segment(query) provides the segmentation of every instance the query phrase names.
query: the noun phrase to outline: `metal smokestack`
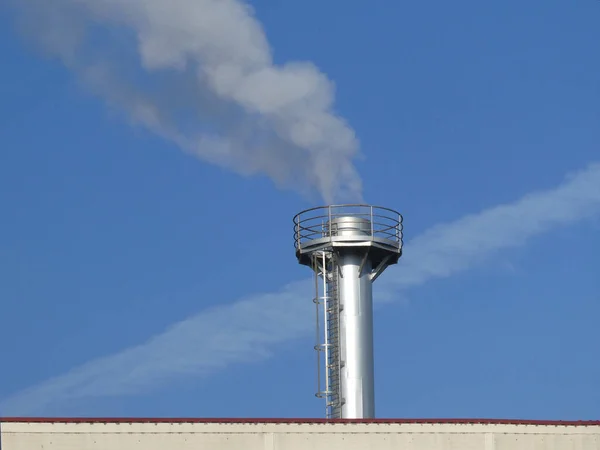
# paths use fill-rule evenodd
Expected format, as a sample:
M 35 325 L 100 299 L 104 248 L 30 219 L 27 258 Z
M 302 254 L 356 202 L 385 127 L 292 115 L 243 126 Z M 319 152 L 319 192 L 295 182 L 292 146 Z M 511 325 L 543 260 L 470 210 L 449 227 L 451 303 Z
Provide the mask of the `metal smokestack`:
M 372 283 L 388 266 L 396 263 L 402 253 L 402 217 L 398 212 L 385 208 L 367 205 L 335 205 L 313 208 L 302 212 L 294 217 L 296 255 L 300 264 L 311 267 L 315 275 L 317 326 L 318 390 L 316 396 L 326 399 L 326 418 L 375 418 L 374 393 L 373 323 Z

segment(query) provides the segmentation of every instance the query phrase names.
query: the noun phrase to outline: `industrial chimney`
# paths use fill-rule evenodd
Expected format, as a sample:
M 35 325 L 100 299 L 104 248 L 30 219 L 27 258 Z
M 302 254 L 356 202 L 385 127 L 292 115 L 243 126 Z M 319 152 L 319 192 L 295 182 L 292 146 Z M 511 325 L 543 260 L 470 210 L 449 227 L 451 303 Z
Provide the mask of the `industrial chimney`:
M 367 205 L 332 205 L 305 210 L 294 217 L 296 255 L 300 264 L 311 267 L 314 271 L 316 294 L 314 300 L 317 311 L 317 353 L 318 363 L 316 396 L 326 400 L 326 418 L 375 418 L 374 399 L 373 318 L 372 283 L 388 266 L 396 263 L 402 253 L 402 217 L 398 212 L 385 208 Z

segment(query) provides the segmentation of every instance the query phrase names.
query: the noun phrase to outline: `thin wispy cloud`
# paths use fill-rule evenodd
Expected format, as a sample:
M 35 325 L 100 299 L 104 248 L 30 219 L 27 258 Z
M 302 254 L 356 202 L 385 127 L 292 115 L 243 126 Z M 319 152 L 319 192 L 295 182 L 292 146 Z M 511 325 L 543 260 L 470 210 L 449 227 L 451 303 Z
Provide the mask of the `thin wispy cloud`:
M 246 298 L 232 304 L 207 310 L 176 324 L 142 344 L 105 357 L 99 358 L 15 395 L 0 404 L 0 413 L 7 415 L 39 414 L 49 407 L 56 407 L 72 399 L 117 395 L 131 395 L 158 388 L 181 377 L 199 377 L 212 375 L 233 365 L 264 360 L 277 351 L 277 346 L 294 339 L 303 338 L 313 333 L 313 306 L 311 300 L 312 280 L 289 283 L 279 291 Z M 525 244 L 527 240 L 550 230 L 596 216 L 600 213 L 600 164 L 594 162 L 584 170 L 572 174 L 556 188 L 532 193 L 512 203 L 496 206 L 449 223 L 437 225 L 407 243 L 402 261 L 375 282 L 377 301 L 382 306 L 402 297 L 403 291 L 411 287 L 416 287 L 436 278 L 447 277 L 470 268 L 500 250 Z

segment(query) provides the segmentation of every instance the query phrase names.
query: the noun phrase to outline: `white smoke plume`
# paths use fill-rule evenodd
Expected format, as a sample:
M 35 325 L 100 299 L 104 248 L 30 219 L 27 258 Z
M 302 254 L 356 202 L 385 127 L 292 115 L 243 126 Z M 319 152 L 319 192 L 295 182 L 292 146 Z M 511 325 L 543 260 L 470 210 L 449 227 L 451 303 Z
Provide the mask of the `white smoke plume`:
M 197 377 L 210 375 L 234 364 L 253 362 L 269 357 L 281 343 L 310 335 L 313 331 L 314 312 L 311 298 L 312 280 L 289 284 L 277 292 L 257 295 L 225 306 L 207 310 L 176 324 L 142 344 L 105 357 L 99 358 L 15 395 L 0 403 L 0 413 L 6 415 L 36 414 L 63 405 L 70 400 L 101 396 L 134 394 L 152 389 L 181 377 Z M 473 266 L 499 250 L 525 244 L 528 239 L 557 227 L 568 225 L 600 214 L 600 164 L 596 163 L 571 176 L 556 188 L 527 195 L 516 202 L 497 206 L 447 224 L 438 225 L 418 236 L 408 243 L 401 263 L 382 275 L 375 284 L 377 304 L 383 306 L 402 297 L 404 290 L 421 285 L 435 278 L 446 277 Z
M 359 148 L 354 131 L 333 111 L 334 85 L 319 69 L 309 62 L 294 62 L 276 65 L 265 33 L 249 5 L 239 0 L 11 0 L 16 7 L 25 35 L 36 42 L 48 54 L 61 60 L 90 89 L 113 107 L 123 112 L 133 123 L 143 126 L 203 160 L 247 175 L 266 174 L 279 186 L 293 188 L 307 195 L 316 190 L 328 204 L 334 201 L 362 201 L 362 184 L 353 164 Z

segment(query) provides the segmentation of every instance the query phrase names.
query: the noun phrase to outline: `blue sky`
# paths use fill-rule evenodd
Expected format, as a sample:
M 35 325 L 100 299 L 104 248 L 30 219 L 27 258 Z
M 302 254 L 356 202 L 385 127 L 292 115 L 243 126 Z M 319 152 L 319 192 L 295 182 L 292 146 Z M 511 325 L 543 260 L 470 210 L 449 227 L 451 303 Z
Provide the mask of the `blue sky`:
M 232 168 L 231 162 L 208 161 L 203 148 L 194 153 L 152 122 L 131 123 L 131 113 L 105 105 L 117 86 L 105 84 L 93 92 L 80 69 L 95 58 L 131 76 L 131 85 L 147 94 L 157 81 L 185 89 L 187 80 L 175 70 L 162 80 L 153 69 L 140 65 L 134 39 L 139 30 L 119 17 L 112 1 L 103 0 L 107 10 L 75 12 L 60 30 L 45 9 L 34 34 L 18 26 L 16 15 L 38 0 L 15 0 L 15 8 L 0 9 L 0 47 L 5 61 L 0 72 L 0 272 L 0 339 L 4 343 L 0 376 L 0 415 L 321 417 L 325 408 L 314 396 L 315 375 L 310 274 L 294 260 L 291 219 L 297 211 L 324 202 L 310 185 L 312 168 L 290 142 L 274 137 L 273 129 L 290 122 L 265 120 L 236 100 L 199 107 L 203 120 L 178 114 L 176 123 L 187 137 L 199 130 L 228 136 L 240 117 L 249 116 L 244 144 L 266 141 L 269 151 Z M 407 2 L 294 2 L 254 0 L 256 17 L 273 51 L 274 64 L 309 60 L 336 85 L 333 113 L 344 118 L 360 140 L 360 155 L 352 159 L 352 141 L 345 148 L 333 131 L 330 145 L 353 162 L 362 180 L 364 200 L 401 210 L 405 219 L 406 251 L 400 264 L 378 279 L 375 293 L 382 301 L 375 314 L 377 416 L 382 417 L 466 417 L 588 419 L 600 417 L 600 363 L 595 356 L 599 339 L 600 287 L 599 275 L 600 159 L 599 2 L 591 1 L 478 2 L 474 0 Z M 83 23 L 93 23 L 92 36 L 76 66 L 56 58 L 57 46 Z M 237 173 L 259 159 L 270 174 L 289 163 L 304 174 L 282 188 L 264 173 L 249 175 Z M 233 28 L 221 27 L 224 42 L 234 35 Z M 182 15 L 201 20 L 201 8 Z M 268 84 L 255 106 L 272 93 Z M 282 166 L 268 166 L 272 155 Z

